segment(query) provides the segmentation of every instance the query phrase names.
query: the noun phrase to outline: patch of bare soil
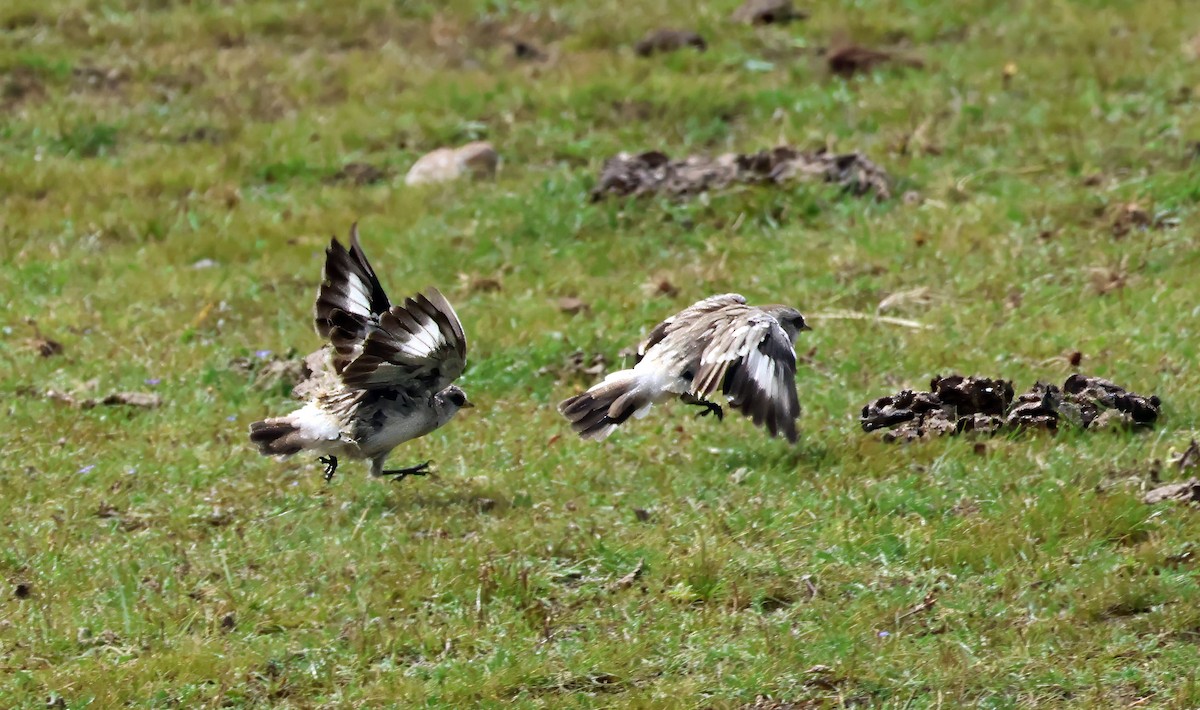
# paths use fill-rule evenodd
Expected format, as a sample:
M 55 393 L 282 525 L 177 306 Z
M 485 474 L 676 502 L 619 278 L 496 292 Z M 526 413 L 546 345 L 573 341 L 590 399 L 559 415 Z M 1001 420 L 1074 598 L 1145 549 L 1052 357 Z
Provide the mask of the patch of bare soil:
M 10 108 L 28 100 L 40 99 L 46 95 L 46 87 L 45 82 L 38 72 L 29 67 L 23 66 L 16 66 L 7 73 L 0 84 L 0 108 Z
M 330 184 L 346 183 L 358 186 L 372 185 L 387 179 L 393 174 L 385 168 L 380 168 L 364 162 L 351 162 L 343 166 L 340 170 L 326 178 L 325 183 Z
M 93 66 L 82 66 L 72 69 L 72 89 L 76 91 L 92 91 L 106 93 L 114 93 L 120 91 L 129 78 L 129 74 L 124 69 Z
M 1134 232 L 1140 232 L 1169 229 L 1179 226 L 1181 220 L 1166 212 L 1153 212 L 1136 202 L 1131 202 L 1113 205 L 1109 207 L 1100 209 L 1097 213 L 1102 222 L 1106 223 L 1114 238 L 1120 239 Z
M 705 40 L 698 34 L 691 31 L 667 28 L 660 28 L 650 32 L 641 39 L 635 46 L 635 51 L 639 56 L 646 57 L 661 53 L 668 53 L 689 47 L 693 47 L 700 51 L 705 51 L 707 47 Z
M 673 160 L 665 153 L 654 151 L 637 154 L 622 153 L 606 161 L 591 195 L 593 202 L 608 196 L 638 196 L 660 194 L 681 197 L 727 188 L 736 184 L 769 184 L 779 186 L 795 181 L 818 181 L 840 185 L 844 192 L 857 196 L 874 193 L 877 200 L 885 200 L 891 197 L 891 179 L 885 171 L 860 153 L 833 154 L 823 149 L 805 152 L 787 145 L 751 154 L 724 154 L 717 157 L 693 156 Z
M 883 441 L 911 441 L 968 432 L 990 435 L 1005 431 L 1033 429 L 1056 431 L 1062 423 L 1088 430 L 1112 428 L 1133 428 L 1153 425 L 1162 411 L 1158 396 L 1147 397 L 1130 392 L 1108 380 L 1073 373 L 1061 387 L 1039 382 L 1017 397 L 1009 380 L 954 375 L 934 378 L 927 393 L 908 390 L 874 400 L 863 407 L 859 421 L 865 432 L 884 430 Z

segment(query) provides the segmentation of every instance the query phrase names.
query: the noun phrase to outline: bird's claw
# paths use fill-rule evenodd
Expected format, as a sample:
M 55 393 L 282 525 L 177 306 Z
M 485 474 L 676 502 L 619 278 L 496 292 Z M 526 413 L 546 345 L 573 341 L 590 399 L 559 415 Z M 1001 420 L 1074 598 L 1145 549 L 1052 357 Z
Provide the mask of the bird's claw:
M 723 421 L 723 410 L 721 406 L 715 403 L 707 401 L 702 401 L 697 404 L 705 408 L 703 410 L 697 413 L 697 417 L 704 417 L 714 413 L 718 421 Z
M 318 457 L 318 461 L 326 465 L 323 477 L 326 484 L 330 483 L 338 466 L 338 461 L 335 456 L 329 455 L 329 456 Z
M 380 475 L 385 476 L 394 476 L 393 481 L 399 481 L 408 476 L 424 476 L 430 473 L 429 468 L 432 462 L 430 459 L 420 464 L 408 468 L 387 470 L 382 471 Z

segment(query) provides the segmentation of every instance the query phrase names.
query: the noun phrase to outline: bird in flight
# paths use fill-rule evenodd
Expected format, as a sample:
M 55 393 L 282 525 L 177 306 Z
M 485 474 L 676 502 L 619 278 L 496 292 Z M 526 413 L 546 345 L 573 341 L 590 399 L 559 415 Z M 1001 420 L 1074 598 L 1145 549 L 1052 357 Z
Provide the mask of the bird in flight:
M 784 305 L 750 306 L 740 294 L 723 294 L 704 299 L 659 323 L 638 346 L 636 367 L 608 374 L 604 381 L 560 403 L 559 410 L 583 439 L 603 440 L 630 417 L 645 417 L 652 405 L 678 397 L 685 403 L 704 407 L 698 416 L 712 414 L 723 420 L 723 408 L 711 399 L 722 394 L 729 405 L 775 436 L 781 433 L 792 443 L 797 441 L 796 420 L 801 412 L 795 385 L 796 359 L 794 344 L 799 331 L 811 330 L 798 310 Z
M 403 304 L 392 305 L 360 245 L 356 225 L 351 226 L 349 251 L 334 237 L 329 246 L 314 309 L 316 332 L 328 342 L 323 359 L 322 366 L 305 384 L 308 403 L 286 416 L 255 422 L 250 427 L 250 439 L 264 455 L 289 456 L 306 450 L 321 454 L 320 462 L 326 464 L 325 481 L 332 479 L 340 457 L 370 460 L 372 476 L 393 476 L 397 481 L 409 475 L 426 475 L 431 461 L 401 469 L 384 469 L 384 463 L 391 451 L 400 444 L 425 435 L 449 422 L 461 408 L 474 406 L 454 383 L 466 366 L 466 338 L 461 324 L 449 301 L 434 287 L 406 299 Z

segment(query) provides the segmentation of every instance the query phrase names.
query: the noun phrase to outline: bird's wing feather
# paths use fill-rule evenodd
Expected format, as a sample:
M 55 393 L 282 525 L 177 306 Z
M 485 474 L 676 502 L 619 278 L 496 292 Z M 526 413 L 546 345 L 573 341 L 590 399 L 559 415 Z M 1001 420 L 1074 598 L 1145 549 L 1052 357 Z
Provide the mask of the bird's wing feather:
M 752 419 L 756 425 L 765 427 L 774 436 L 782 432 L 790 442 L 797 440 L 795 420 L 799 417 L 800 407 L 795 385 L 796 357 L 790 339 L 775 318 L 757 309 L 748 309 L 742 314 L 714 322 L 709 340 L 701 356 L 699 369 L 692 383 L 691 394 L 706 398 L 719 391 L 728 398 L 730 405 Z
M 697 302 L 656 325 L 638 347 L 637 354 L 637 362 L 641 361 L 649 350 L 666 338 L 670 334 L 690 327 L 702 318 L 722 308 L 734 305 L 744 305 L 747 301 L 742 295 L 734 293 L 728 293 L 710 297 Z
M 391 308 L 391 303 L 360 245 L 356 224 L 351 227 L 349 251 L 334 237 L 327 249 L 322 281 L 314 306 L 314 325 L 318 334 L 331 342 L 335 351 L 332 361 L 336 372 L 340 372 L 361 353 L 361 344 L 378 324 L 380 316 Z
M 438 290 L 431 288 L 425 293 L 408 298 L 402 305 L 394 306 L 380 316 L 378 326 L 371 329 L 361 344 L 361 353 L 342 370 L 341 379 L 346 386 L 361 389 L 394 388 L 432 392 L 441 391 L 461 375 L 466 365 L 466 339 L 461 323 L 451 305 Z

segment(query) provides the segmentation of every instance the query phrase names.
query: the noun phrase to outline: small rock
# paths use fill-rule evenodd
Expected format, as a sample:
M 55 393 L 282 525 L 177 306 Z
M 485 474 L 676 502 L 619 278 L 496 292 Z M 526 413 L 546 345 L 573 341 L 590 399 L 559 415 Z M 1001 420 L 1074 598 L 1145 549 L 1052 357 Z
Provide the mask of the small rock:
M 636 519 L 640 522 L 649 522 L 653 515 L 646 509 L 636 507 L 632 509 Z
M 488 142 L 472 142 L 458 148 L 440 148 L 421 157 L 410 169 L 405 179 L 407 185 L 416 185 L 452 181 L 468 175 L 480 178 L 489 178 L 494 176 L 499 160 L 497 152 Z
M 20 582 L 15 585 L 13 595 L 19 599 L 25 599 L 30 597 L 32 593 L 32 588 L 30 584 L 25 582 Z
M 232 611 L 224 615 L 221 621 L 221 629 L 226 632 L 231 631 L 236 627 L 236 616 Z

